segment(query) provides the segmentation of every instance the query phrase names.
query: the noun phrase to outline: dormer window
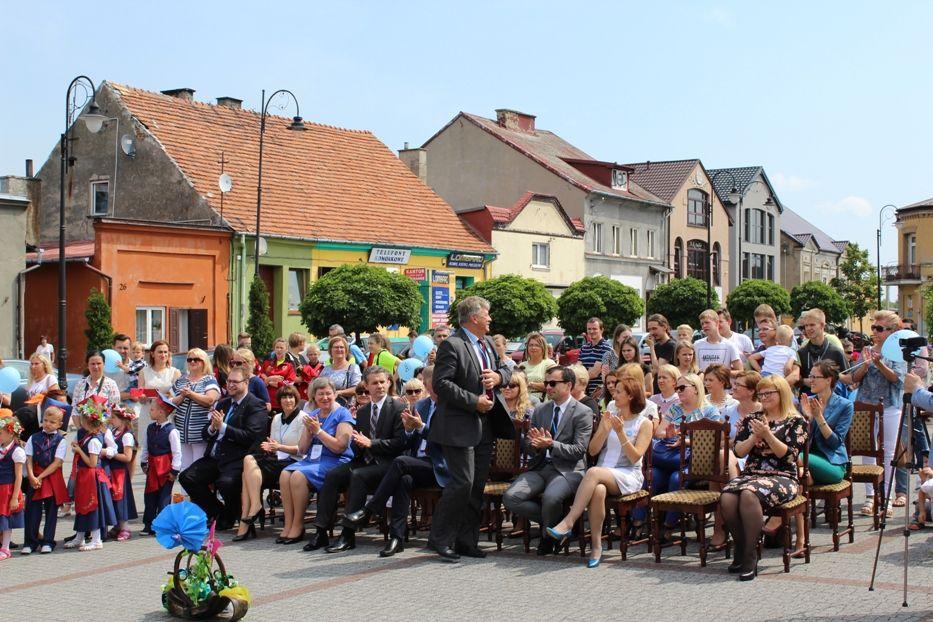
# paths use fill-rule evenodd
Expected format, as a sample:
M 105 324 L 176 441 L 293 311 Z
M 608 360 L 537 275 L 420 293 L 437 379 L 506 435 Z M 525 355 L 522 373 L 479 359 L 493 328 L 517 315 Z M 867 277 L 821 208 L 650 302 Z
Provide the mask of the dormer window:
M 627 190 L 628 178 L 628 174 L 626 171 L 618 169 L 612 169 L 611 187 L 617 189 Z

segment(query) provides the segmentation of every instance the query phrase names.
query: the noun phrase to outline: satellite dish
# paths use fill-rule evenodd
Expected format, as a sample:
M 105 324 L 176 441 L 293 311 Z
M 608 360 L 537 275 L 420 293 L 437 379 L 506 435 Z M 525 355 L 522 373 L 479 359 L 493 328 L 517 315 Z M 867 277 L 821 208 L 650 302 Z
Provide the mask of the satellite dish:
M 264 257 L 268 251 L 268 245 L 266 239 L 260 236 L 259 241 L 259 254 Z
M 232 190 L 233 185 L 233 181 L 231 176 L 225 173 L 220 176 L 218 182 L 219 187 L 222 193 L 226 193 Z
M 128 134 L 123 134 L 120 140 L 120 145 L 122 150 L 127 156 L 131 157 L 135 157 L 136 153 L 136 143 L 135 139 L 132 135 Z

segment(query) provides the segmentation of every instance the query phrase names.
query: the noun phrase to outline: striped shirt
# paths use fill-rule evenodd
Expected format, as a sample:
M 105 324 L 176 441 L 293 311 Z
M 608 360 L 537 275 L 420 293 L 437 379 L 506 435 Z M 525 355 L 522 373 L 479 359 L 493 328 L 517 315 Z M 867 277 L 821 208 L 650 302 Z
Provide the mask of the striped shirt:
M 174 424 L 180 435 L 181 441 L 184 444 L 204 442 L 202 438 L 202 430 L 208 423 L 210 419 L 210 406 L 204 407 L 190 399 L 185 399 L 177 406 L 174 416 Z M 211 375 L 206 375 L 193 383 L 187 375 L 182 375 L 174 384 L 173 389 L 176 394 L 186 387 L 196 393 L 203 394 L 212 389 L 220 395 L 220 388 L 215 378 Z
M 602 339 L 599 343 L 593 344 L 587 340 L 580 349 L 579 361 L 588 371 L 597 363 L 602 363 L 604 357 L 608 352 L 613 352 L 612 346 L 610 341 L 606 339 Z M 590 379 L 586 389 L 586 394 L 592 394 L 593 391 L 602 386 L 602 379 L 601 375 L 597 375 L 597 377 Z

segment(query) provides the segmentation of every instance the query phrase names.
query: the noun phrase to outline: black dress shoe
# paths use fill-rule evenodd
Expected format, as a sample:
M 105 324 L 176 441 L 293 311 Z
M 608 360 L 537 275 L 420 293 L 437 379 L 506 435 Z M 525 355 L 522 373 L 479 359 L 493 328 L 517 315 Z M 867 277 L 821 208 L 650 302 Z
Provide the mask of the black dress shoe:
M 362 529 L 368 524 L 372 514 L 364 507 L 363 509 L 350 513 L 345 516 L 343 521 L 345 525 L 354 529 Z
M 737 560 L 739 561 L 734 561 L 729 565 L 727 569 L 730 574 L 735 574 L 740 573 L 743 565 L 741 560 Z
M 487 553 L 477 546 L 466 546 L 458 544 L 455 548 L 455 552 L 461 556 L 481 559 L 486 557 Z
M 383 558 L 392 556 L 405 550 L 402 540 L 391 536 L 384 549 L 378 555 Z
M 344 552 L 350 550 L 355 549 L 355 533 L 345 529 L 340 535 L 334 545 L 325 548 L 325 553 L 333 553 Z
M 448 546 L 436 546 L 432 547 L 444 562 L 454 563 L 459 562 L 460 556 L 454 549 Z
M 551 539 L 543 536 L 540 540 L 536 551 L 538 556 L 542 556 L 549 555 L 554 553 L 554 547 L 555 541 Z
M 315 535 L 311 539 L 302 549 L 306 552 L 314 551 L 329 546 L 329 538 L 326 531 L 319 529 Z

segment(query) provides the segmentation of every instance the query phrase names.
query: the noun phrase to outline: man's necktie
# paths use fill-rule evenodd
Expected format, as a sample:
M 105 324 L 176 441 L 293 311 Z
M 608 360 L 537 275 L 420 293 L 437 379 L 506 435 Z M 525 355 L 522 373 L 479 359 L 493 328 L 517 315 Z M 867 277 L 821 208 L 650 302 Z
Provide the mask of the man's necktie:
M 484 339 L 479 339 L 478 342 L 480 348 L 482 368 L 484 370 L 491 369 L 490 360 L 486 344 Z M 494 397 L 493 391 L 490 389 L 485 391 L 487 397 L 492 400 Z
M 376 430 L 378 422 L 379 413 L 379 409 L 377 403 L 373 402 L 372 405 L 370 427 L 370 438 L 376 438 Z
M 555 406 L 551 425 L 551 435 L 553 439 L 557 436 L 558 422 L 559 424 L 560 407 Z

